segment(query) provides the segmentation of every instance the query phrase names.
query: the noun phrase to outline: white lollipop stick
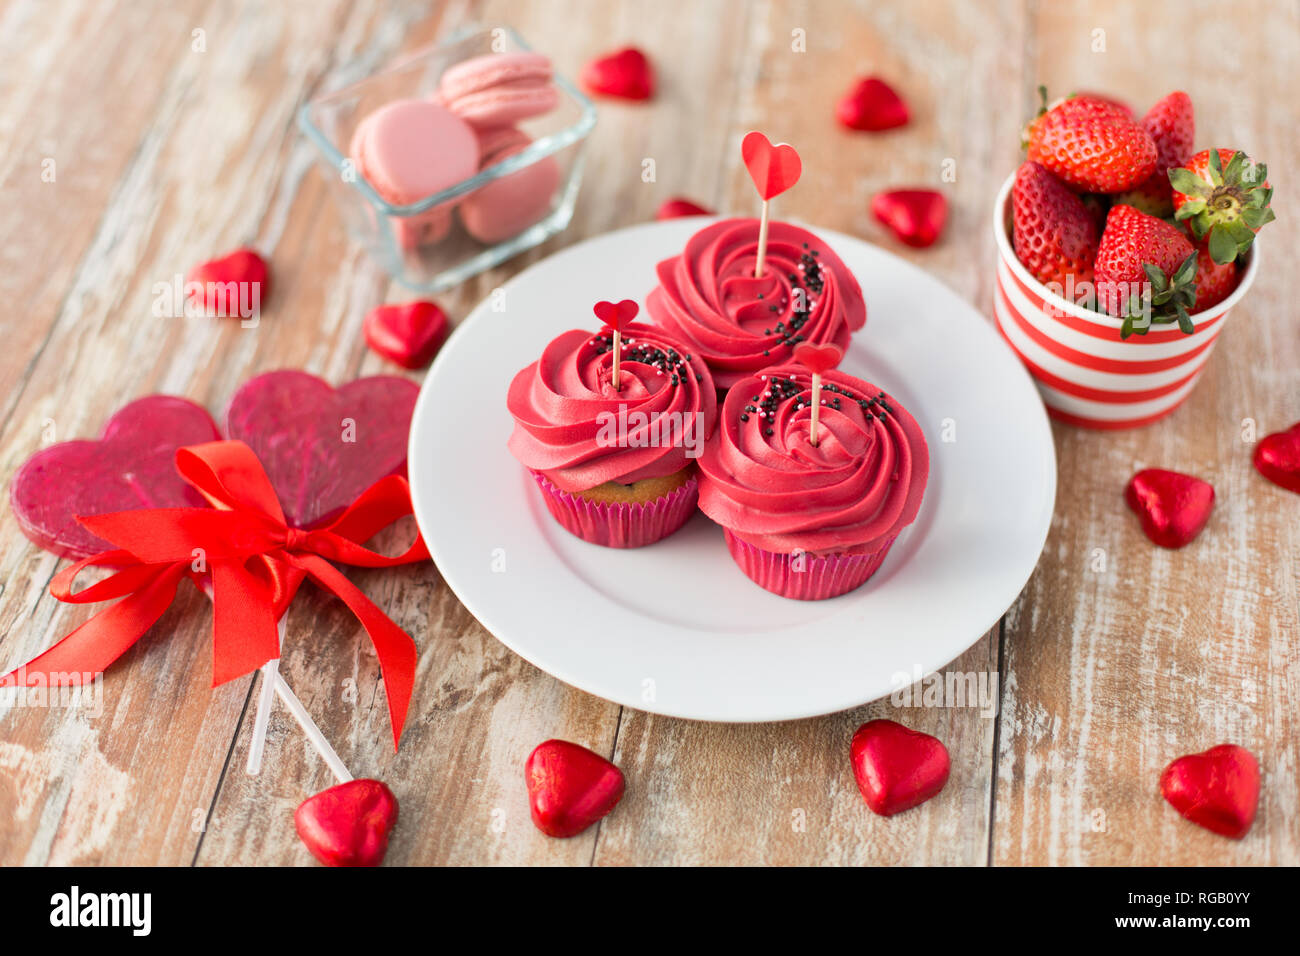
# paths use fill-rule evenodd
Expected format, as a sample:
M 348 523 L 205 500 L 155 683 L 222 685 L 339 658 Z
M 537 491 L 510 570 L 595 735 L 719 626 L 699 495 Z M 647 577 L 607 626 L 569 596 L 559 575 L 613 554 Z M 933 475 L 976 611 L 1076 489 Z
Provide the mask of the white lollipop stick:
M 248 770 L 250 775 L 259 772 L 269 718 L 270 706 L 268 687 L 274 690 L 323 760 L 341 783 L 350 782 L 353 777 L 305 708 L 279 672 L 277 658 L 262 666 L 265 687 L 259 698 L 258 712 L 255 718 L 253 739 L 251 743 Z M 214 599 L 212 584 L 209 579 L 200 586 L 209 599 Z M 285 625 L 283 616 L 278 623 L 279 639 L 282 644 L 285 634 Z M 257 756 L 255 767 L 253 758 L 255 752 Z
M 345 783 L 351 781 L 353 777 L 337 754 L 326 740 L 313 720 L 297 697 L 276 669 L 273 681 L 276 693 L 335 776 L 339 783 Z
M 262 677 L 246 771 L 249 776 L 257 776 L 260 772 L 276 680 L 279 675 L 278 658 L 267 662 L 261 669 Z M 278 622 L 278 645 L 282 648 L 285 636 L 285 619 L 283 615 Z

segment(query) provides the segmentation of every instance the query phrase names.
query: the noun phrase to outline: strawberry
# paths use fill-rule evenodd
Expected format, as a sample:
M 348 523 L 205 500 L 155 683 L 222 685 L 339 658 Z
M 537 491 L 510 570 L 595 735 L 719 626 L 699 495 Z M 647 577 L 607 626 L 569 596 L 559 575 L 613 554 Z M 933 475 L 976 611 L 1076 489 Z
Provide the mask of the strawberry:
M 1135 113 L 1131 106 L 1126 102 L 1110 95 L 1089 91 L 1076 91 L 1075 96 L 1086 96 L 1109 104 L 1120 109 L 1130 118 L 1135 118 Z
M 1197 312 L 1206 310 L 1220 303 L 1235 291 L 1239 280 L 1239 268 L 1235 261 L 1220 264 L 1214 261 L 1205 242 L 1196 244 L 1198 266 L 1194 281 L 1196 288 L 1196 296 L 1194 306 Z
M 1081 193 L 1079 197 L 1095 224 L 1097 233 L 1099 236 L 1104 228 L 1108 212 L 1112 204 L 1112 198 L 1106 194 L 1096 193 Z
M 1120 336 L 1125 339 L 1134 332 L 1145 334 L 1152 322 L 1167 323 L 1176 320 L 1184 334 L 1194 331 L 1188 312 L 1195 302 L 1194 278 L 1197 265 L 1196 252 L 1188 238 L 1175 226 L 1161 219 L 1145 214 L 1131 206 L 1120 204 L 1110 210 L 1094 264 L 1098 305 L 1113 316 L 1124 318 Z
M 1157 166 L 1157 148 L 1147 131 L 1120 106 L 1094 96 L 1079 94 L 1042 111 L 1027 127 L 1027 158 L 1041 164 L 1066 182 L 1082 191 L 1112 193 L 1121 192 L 1148 178 Z M 1039 90 L 1046 101 L 1045 87 Z
M 1132 189 L 1117 196 L 1115 201 L 1129 204 L 1150 215 L 1165 218 L 1173 215 L 1173 197 L 1167 170 L 1184 165 L 1193 156 L 1194 126 L 1194 112 L 1190 97 L 1184 92 L 1176 91 L 1157 101 L 1142 119 L 1141 124 L 1151 137 L 1157 148 L 1157 165 L 1152 175 Z
M 1250 248 L 1256 234 L 1262 226 L 1276 218 L 1270 207 L 1272 189 L 1267 180 L 1267 167 L 1251 160 L 1243 151 L 1220 148 L 1200 151 L 1184 164 L 1169 171 L 1175 217 L 1181 222 L 1186 222 L 1197 242 L 1208 237 L 1208 249 L 1215 263 L 1228 263 Z
M 1093 260 L 1097 251 L 1099 231 L 1093 215 L 1081 199 L 1039 163 L 1026 160 L 1017 171 L 1012 193 L 1013 215 L 1013 245 L 1018 258 L 1035 278 L 1062 294 L 1068 289 L 1076 289 L 1083 283 L 1091 283 L 1093 278 Z

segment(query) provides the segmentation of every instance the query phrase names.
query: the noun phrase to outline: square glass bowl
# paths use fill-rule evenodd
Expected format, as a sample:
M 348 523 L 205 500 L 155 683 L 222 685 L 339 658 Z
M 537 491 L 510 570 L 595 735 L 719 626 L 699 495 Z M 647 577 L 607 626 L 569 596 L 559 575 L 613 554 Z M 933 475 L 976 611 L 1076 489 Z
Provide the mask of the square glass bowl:
M 447 67 L 479 55 L 531 49 L 508 26 L 458 33 L 432 48 L 410 55 L 384 71 L 307 102 L 298 113 L 298 125 L 319 150 L 349 233 L 399 282 L 417 291 L 432 292 L 447 288 L 536 245 L 564 229 L 570 221 L 581 180 L 585 140 L 595 124 L 595 106 L 565 77 L 556 73 L 553 80 L 559 94 L 558 106 L 549 113 L 517 124 L 533 141 L 528 147 L 462 181 L 413 203 L 399 206 L 387 202 L 355 168 L 347 153 L 354 131 L 366 116 L 395 99 L 431 97 Z M 436 206 L 454 205 L 480 188 L 551 156 L 560 172 L 548 212 L 521 232 L 495 243 L 480 242 L 467 233 L 454 212 L 450 234 L 441 240 L 414 248 L 403 248 L 401 233 L 418 234 L 418 225 L 409 222 Z

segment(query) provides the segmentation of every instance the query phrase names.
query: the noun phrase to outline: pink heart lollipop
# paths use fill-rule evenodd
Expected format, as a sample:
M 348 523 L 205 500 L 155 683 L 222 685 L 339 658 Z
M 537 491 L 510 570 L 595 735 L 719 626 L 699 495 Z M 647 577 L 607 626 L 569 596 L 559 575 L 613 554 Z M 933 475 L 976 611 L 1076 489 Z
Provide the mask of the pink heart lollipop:
M 19 468 L 10 487 L 11 506 L 22 530 L 37 545 L 60 556 L 78 559 L 112 549 L 112 545 L 90 533 L 76 521 L 76 515 L 93 515 L 140 508 L 205 507 L 206 501 L 180 478 L 173 463 L 177 448 L 220 439 L 217 427 L 205 409 L 183 398 L 155 394 L 130 403 L 109 419 L 99 440 L 78 440 L 55 444 L 36 453 Z
M 244 441 L 258 455 L 278 495 L 289 525 L 301 528 L 315 527 L 337 516 L 364 491 L 381 478 L 405 472 L 410 423 L 419 386 L 412 381 L 396 376 L 378 376 L 354 380 L 336 389 L 318 377 L 296 370 L 279 370 L 256 376 L 234 394 L 227 412 L 227 437 Z

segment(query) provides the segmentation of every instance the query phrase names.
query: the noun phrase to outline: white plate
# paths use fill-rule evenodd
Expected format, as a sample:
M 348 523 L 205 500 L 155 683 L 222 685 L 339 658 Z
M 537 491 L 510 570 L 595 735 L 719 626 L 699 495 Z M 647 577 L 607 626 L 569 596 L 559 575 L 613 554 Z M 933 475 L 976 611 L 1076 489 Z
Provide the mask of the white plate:
M 896 395 L 922 426 L 931 449 L 932 469 L 918 520 L 901 534 L 881 569 L 861 589 L 818 603 L 783 599 L 757 587 L 733 564 L 719 528 L 699 513 L 681 531 L 649 547 L 625 551 L 588 544 L 566 533 L 546 512 L 531 478 L 505 448 L 513 423 L 505 405 L 508 383 L 560 331 L 596 327 L 590 308 L 598 300 L 643 299 L 655 283 L 654 264 L 679 251 L 705 220 L 694 218 L 640 225 L 577 244 L 523 271 L 473 312 L 444 346 L 420 393 L 412 424 L 408 462 L 415 516 L 443 578 L 466 607 L 503 643 L 540 668 L 578 688 L 636 709 L 685 718 L 739 722 L 785 720 L 839 711 L 877 698 L 953 660 L 991 628 L 1023 589 L 1044 545 L 1054 505 L 1056 469 L 1051 429 L 1030 378 L 987 320 L 944 285 L 903 260 L 850 236 L 817 230 L 860 280 L 868 305 L 868 325 L 856 335 L 841 368 Z

